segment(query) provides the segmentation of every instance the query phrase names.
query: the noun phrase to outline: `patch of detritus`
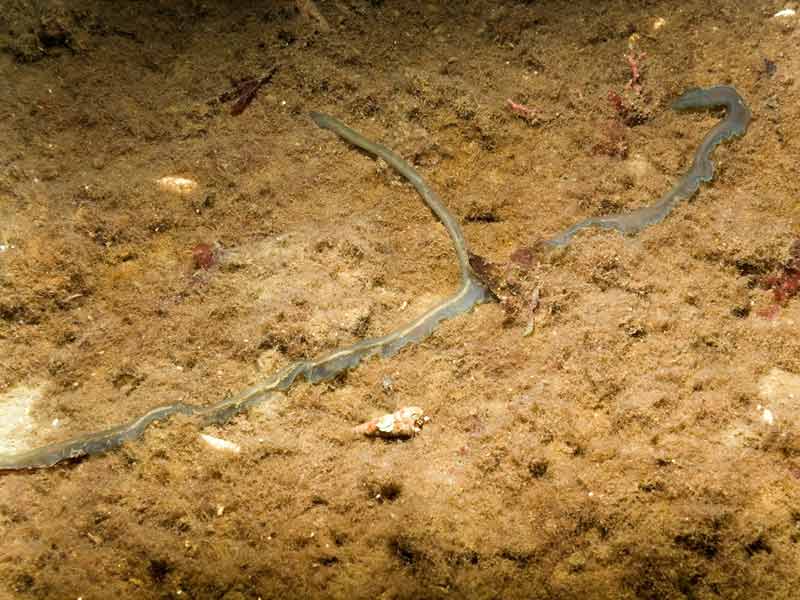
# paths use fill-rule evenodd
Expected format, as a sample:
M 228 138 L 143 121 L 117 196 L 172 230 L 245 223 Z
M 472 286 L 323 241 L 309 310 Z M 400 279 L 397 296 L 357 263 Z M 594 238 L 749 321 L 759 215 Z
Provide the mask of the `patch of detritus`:
M 509 327 L 524 321 L 530 322 L 532 314 L 539 306 L 540 297 L 537 267 L 540 263 L 542 249 L 541 245 L 521 246 L 513 251 L 505 263 L 495 263 L 477 254 L 470 253 L 470 263 L 473 269 L 500 302 L 505 313 L 504 326 Z
M 155 583 L 162 583 L 174 568 L 169 561 L 160 559 L 149 559 L 147 566 L 147 572 Z
M 676 535 L 673 542 L 678 546 L 701 556 L 709 560 L 715 558 L 718 552 L 722 537 L 718 531 L 715 529 L 709 532 L 707 531 L 697 531 Z
M 400 564 L 415 571 L 424 567 L 430 560 L 425 552 L 415 540 L 411 536 L 405 535 L 397 535 L 390 537 L 387 541 L 387 547 L 390 555 L 396 559 Z
M 381 503 L 387 502 L 391 503 L 396 501 L 400 498 L 403 488 L 402 484 L 393 480 L 373 480 L 366 483 L 367 493 L 369 498 Z
M 95 283 L 95 275 L 90 272 L 90 264 L 94 256 L 79 256 L 62 241 L 49 239 L 47 244 L 30 244 L 25 250 L 25 256 L 15 264 L 15 271 L 0 273 L 0 282 L 4 276 L 12 277 L 18 272 L 29 272 L 31 280 L 25 287 L 4 292 L 0 298 L 0 320 L 20 324 L 39 324 L 49 320 L 54 316 L 67 314 L 87 301 L 94 291 Z
M 545 459 L 534 459 L 529 462 L 528 466 L 528 470 L 532 478 L 536 479 L 540 479 L 544 478 L 547 474 L 549 469 L 549 461 Z

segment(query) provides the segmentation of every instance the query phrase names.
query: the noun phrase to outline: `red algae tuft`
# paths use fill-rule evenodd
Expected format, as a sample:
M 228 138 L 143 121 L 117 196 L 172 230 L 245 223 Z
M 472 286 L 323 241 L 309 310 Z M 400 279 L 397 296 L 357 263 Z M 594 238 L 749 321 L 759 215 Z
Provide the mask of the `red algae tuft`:
M 800 239 L 793 242 L 789 252 L 789 259 L 783 266 L 781 272 L 767 277 L 762 280 L 762 285 L 773 292 L 773 303 L 765 309 L 759 311 L 759 315 L 766 318 L 774 318 L 777 314 L 779 307 L 787 304 L 789 300 L 800 292 Z
M 218 262 L 218 257 L 212 245 L 205 243 L 199 243 L 193 247 L 191 251 L 192 257 L 192 262 L 194 270 L 198 270 L 200 269 L 207 270 L 213 266 Z

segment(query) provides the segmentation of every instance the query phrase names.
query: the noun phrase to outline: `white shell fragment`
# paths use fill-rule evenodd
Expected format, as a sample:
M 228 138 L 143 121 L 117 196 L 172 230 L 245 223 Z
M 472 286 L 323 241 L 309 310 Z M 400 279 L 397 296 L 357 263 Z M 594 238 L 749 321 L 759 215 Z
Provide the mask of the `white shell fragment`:
M 241 448 L 238 444 L 219 438 L 205 434 L 200 434 L 200 438 L 213 449 L 220 451 L 228 452 L 236 454 L 240 453 Z
M 165 191 L 181 195 L 185 195 L 194 191 L 198 186 L 197 182 L 191 179 L 174 176 L 166 176 L 157 180 L 156 182 L 161 189 Z
M 773 17 L 789 17 L 793 16 L 797 13 L 794 9 L 790 8 L 785 8 L 773 14 Z
M 361 424 L 354 428 L 354 433 L 371 437 L 378 437 L 390 439 L 405 439 L 413 437 L 420 432 L 423 426 L 430 421 L 430 417 L 426 416 L 422 408 L 415 406 L 407 406 L 399 409 L 393 413 L 384 415 Z

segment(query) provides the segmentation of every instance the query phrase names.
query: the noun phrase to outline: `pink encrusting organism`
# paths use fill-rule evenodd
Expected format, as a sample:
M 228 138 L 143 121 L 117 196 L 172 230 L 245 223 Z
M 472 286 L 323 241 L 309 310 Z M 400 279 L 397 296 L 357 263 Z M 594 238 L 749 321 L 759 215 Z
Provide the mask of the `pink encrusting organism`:
M 631 78 L 627 84 L 627 88 L 634 90 L 637 94 L 641 94 L 642 89 L 641 74 L 641 63 L 646 57 L 646 53 L 635 53 L 632 49 L 629 54 L 624 55 L 624 57 L 628 63 L 631 71 Z
M 511 99 L 507 99 L 506 103 L 509 108 L 512 112 L 525 119 L 529 121 L 533 121 L 537 119 L 536 111 L 532 108 L 523 104 L 515 102 Z

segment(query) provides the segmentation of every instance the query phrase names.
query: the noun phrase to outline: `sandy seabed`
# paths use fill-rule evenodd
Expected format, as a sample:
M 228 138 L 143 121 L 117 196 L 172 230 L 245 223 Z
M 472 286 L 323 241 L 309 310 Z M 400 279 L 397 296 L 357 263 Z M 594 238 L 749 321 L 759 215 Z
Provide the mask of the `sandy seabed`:
M 463 224 L 471 250 L 492 268 L 503 303 L 484 305 L 441 326 L 429 339 L 387 360 L 372 360 L 330 383 L 296 387 L 208 434 L 239 445 L 239 454 L 209 448 L 189 419 L 172 419 L 117 451 L 49 469 L 0 475 L 0 597 L 31 599 L 159 598 L 236 600 L 265 598 L 793 598 L 800 580 L 800 298 L 776 306 L 766 278 L 781 272 L 800 233 L 799 17 L 775 17 L 783 2 L 722 1 L 420 2 L 349 0 L 317 2 L 330 31 L 299 13 L 293 2 L 6 0 L 0 18 L 0 387 L 4 414 L 18 425 L 0 429 L 7 447 L 35 446 L 115 425 L 170 401 L 211 404 L 289 363 L 394 330 L 453 292 L 459 277 L 447 235 L 408 185 L 387 167 L 314 126 L 310 110 L 334 115 L 412 162 Z M 689 87 L 735 85 L 755 115 L 746 136 L 716 149 L 717 178 L 663 222 L 632 239 L 601 231 L 583 231 L 565 251 L 541 252 L 537 243 L 583 218 L 636 208 L 661 196 L 688 167 L 700 140 L 722 115 L 714 112 L 674 114 L 669 103 Z M 421 405 L 432 418 L 420 435 L 403 443 L 354 436 L 353 426 L 406 405 Z M 230 114 L 242 82 L 261 77 L 276 65 L 276 71 L 239 115 Z M 156 184 L 163 176 L 189 179 L 197 184 L 174 192 Z M 536 287 L 541 299 L 528 337 L 526 302 Z M 509 99 L 531 110 L 523 115 L 508 108 Z

